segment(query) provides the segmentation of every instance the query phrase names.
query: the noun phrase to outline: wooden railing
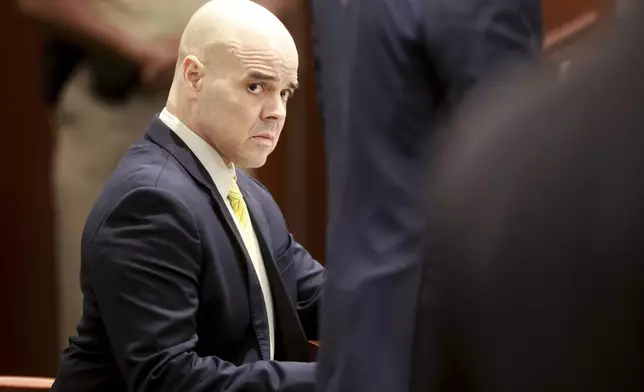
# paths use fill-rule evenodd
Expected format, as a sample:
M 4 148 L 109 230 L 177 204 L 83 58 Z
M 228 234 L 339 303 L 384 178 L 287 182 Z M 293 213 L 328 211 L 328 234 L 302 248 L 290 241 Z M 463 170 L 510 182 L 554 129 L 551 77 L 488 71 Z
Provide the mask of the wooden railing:
M 544 42 L 544 51 L 551 51 L 565 45 L 571 41 L 588 32 L 596 25 L 599 19 L 599 15 L 598 11 L 593 10 L 583 13 L 578 17 L 560 27 L 553 30 L 547 33 Z
M 33 377 L 5 376 L 0 376 L 0 391 L 12 390 L 16 390 L 20 389 L 25 390 L 49 390 L 54 382 L 54 378 Z

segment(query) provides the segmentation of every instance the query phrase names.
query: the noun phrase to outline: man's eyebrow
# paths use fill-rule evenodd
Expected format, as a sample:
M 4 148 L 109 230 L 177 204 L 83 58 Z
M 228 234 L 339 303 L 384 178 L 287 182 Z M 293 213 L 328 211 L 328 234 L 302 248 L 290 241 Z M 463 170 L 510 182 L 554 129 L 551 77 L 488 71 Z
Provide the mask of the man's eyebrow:
M 263 81 L 277 82 L 278 78 L 273 75 L 257 71 L 253 71 L 248 74 L 247 78 Z M 299 87 L 299 83 L 296 81 L 294 81 L 289 83 L 288 87 L 293 90 L 295 90 Z
M 270 81 L 274 82 L 278 81 L 278 78 L 272 75 L 265 73 L 257 71 L 253 71 L 248 74 L 248 78 L 254 79 L 262 81 Z

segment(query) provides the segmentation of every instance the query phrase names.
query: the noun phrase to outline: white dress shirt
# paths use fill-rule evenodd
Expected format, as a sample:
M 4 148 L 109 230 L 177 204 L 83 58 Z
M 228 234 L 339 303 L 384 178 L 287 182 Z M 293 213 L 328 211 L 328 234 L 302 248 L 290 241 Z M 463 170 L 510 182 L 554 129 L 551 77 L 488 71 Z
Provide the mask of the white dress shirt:
M 271 291 L 257 237 L 252 224 L 247 224 L 243 230 L 235 215 L 231 204 L 227 196 L 232 185 L 235 171 L 234 166 L 227 167 L 218 152 L 199 136 L 191 130 L 174 115 L 164 108 L 159 117 L 192 151 L 208 172 L 227 207 L 230 215 L 235 222 L 259 280 L 265 303 L 268 318 L 270 347 L 270 359 L 274 359 L 274 317 Z

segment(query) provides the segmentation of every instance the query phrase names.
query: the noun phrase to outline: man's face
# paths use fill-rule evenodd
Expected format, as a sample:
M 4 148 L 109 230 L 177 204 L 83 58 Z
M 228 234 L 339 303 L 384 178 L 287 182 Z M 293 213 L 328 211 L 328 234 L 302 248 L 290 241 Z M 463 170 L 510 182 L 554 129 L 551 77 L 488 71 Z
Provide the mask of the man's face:
M 285 121 L 287 102 L 297 87 L 297 77 L 298 59 L 293 43 L 284 45 L 275 44 L 269 45 L 264 42 L 241 46 L 234 44 L 227 45 L 223 48 L 215 48 L 207 57 L 214 59 L 205 64 L 201 83 L 202 87 L 196 98 L 195 130 L 218 151 L 226 163 L 233 163 L 239 167 L 254 168 L 261 167 L 276 146 Z

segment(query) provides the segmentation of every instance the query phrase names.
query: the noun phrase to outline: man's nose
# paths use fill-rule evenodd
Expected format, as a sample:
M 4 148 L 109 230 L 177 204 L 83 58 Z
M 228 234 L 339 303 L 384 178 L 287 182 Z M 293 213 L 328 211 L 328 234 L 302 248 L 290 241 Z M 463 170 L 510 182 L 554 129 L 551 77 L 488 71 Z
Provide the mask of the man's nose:
M 274 95 L 272 95 L 265 106 L 262 115 L 262 119 L 265 121 L 270 121 L 283 120 L 286 116 L 286 103 L 279 93 Z

